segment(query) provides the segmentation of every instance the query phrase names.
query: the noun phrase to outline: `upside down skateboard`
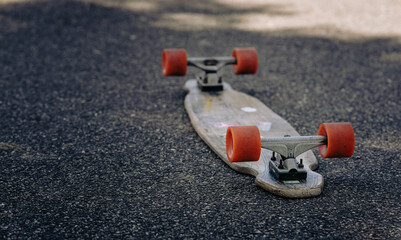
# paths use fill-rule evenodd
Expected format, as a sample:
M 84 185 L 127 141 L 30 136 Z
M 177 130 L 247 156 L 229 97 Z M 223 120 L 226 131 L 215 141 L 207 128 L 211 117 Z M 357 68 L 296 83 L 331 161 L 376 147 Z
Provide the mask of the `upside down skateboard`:
M 188 58 L 185 49 L 164 49 L 162 56 L 162 68 L 164 76 L 184 76 L 188 65 L 203 70 L 203 74 L 192 80 L 188 80 L 185 84 L 185 88 L 188 93 L 185 99 L 185 107 L 193 126 L 199 135 L 220 158 L 233 169 L 239 172 L 255 176 L 257 184 L 264 189 L 279 196 L 291 198 L 301 198 L 317 196 L 322 192 L 323 184 L 323 176 L 313 171 L 318 167 L 318 162 L 311 149 L 317 147 L 323 158 L 349 157 L 353 155 L 354 146 L 354 133 L 350 123 L 321 123 L 317 136 L 300 136 L 292 126 L 257 99 L 243 93 L 233 90 L 229 84 L 223 82 L 218 72 L 223 66 L 233 65 L 234 74 L 254 74 L 257 70 L 257 51 L 252 48 L 241 49 L 236 47 L 230 57 Z

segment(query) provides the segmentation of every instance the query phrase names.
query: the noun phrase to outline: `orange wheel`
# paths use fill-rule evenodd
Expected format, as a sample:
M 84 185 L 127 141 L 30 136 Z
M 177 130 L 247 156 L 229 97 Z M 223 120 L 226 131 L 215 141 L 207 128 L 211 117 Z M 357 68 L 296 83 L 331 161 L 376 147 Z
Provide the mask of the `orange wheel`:
M 164 76 L 183 76 L 186 74 L 187 66 L 187 55 L 185 49 L 164 49 L 162 55 L 162 71 Z
M 258 60 L 257 53 L 255 48 L 234 48 L 232 52 L 232 56 L 237 59 L 236 60 L 236 65 L 233 65 L 233 69 L 235 74 L 255 74 L 257 71 L 258 64 Z
M 226 137 L 226 149 L 228 158 L 230 162 L 254 161 L 258 161 L 260 156 L 261 150 L 261 142 L 259 130 L 256 126 L 231 126 L 233 127 L 228 127 Z
M 352 126 L 348 121 L 343 123 L 322 123 L 319 128 L 318 135 L 322 136 L 326 136 L 326 144 L 319 146 L 319 151 L 322 157 L 325 158 L 351 157 L 353 153 L 355 141 L 354 136 L 354 132 Z

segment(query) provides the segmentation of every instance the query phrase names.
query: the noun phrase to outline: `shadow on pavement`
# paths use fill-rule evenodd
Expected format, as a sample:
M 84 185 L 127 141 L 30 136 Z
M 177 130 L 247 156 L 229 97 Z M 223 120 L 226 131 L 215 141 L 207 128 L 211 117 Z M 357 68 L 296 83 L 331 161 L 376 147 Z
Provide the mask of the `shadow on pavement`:
M 233 9 L 213 1 L 193 6 L 186 2 L 182 5 L 168 4 L 153 13 L 150 9 L 152 4 L 132 5 L 130 10 L 79 1 L 36 1 L 28 3 L 0 5 L 0 145 L 14 147 L 0 150 L 0 235 L 6 238 L 23 237 L 63 238 L 128 237 L 144 239 L 171 238 L 352 238 L 400 238 L 400 183 L 400 157 L 399 134 L 401 130 L 400 98 L 401 44 L 397 38 L 365 38 L 346 40 L 305 35 L 287 30 L 273 32 L 243 31 L 230 28 L 216 27 L 185 30 L 161 25 L 157 13 L 186 12 L 190 14 L 205 13 L 214 15 L 257 12 L 258 9 Z M 259 70 L 255 76 L 234 76 L 228 67 L 223 76 L 236 89 L 255 96 L 292 124 L 302 134 L 315 134 L 321 122 L 351 121 L 356 134 L 356 151 L 351 159 L 321 160 L 319 171 L 325 178 L 325 187 L 321 196 L 312 199 L 290 200 L 276 197 L 255 186 L 253 178 L 233 172 L 206 146 L 193 129 L 183 107 L 185 78 L 163 78 L 160 63 L 162 48 L 183 47 L 191 56 L 228 55 L 233 47 L 256 46 L 259 56 Z M 297 13 L 285 11 L 286 7 L 274 5 L 261 9 L 275 16 L 290 17 Z M 193 75 L 197 71 L 190 69 L 188 75 Z

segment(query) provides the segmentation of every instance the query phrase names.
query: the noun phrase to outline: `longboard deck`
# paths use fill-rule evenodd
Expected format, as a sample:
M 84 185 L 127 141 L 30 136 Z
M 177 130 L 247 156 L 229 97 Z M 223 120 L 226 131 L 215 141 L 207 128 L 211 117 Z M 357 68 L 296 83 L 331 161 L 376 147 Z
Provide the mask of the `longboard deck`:
M 277 180 L 270 174 L 268 165 L 273 152 L 262 148 L 260 159 L 255 162 L 240 162 L 232 163 L 227 159 L 226 150 L 225 137 L 228 126 L 256 125 L 259 129 L 262 137 L 283 137 L 284 135 L 299 136 L 296 130 L 286 121 L 267 107 L 257 99 L 243 93 L 233 90 L 228 83 L 224 83 L 224 91 L 214 92 L 203 92 L 198 88 L 196 80 L 190 80 L 185 83 L 185 88 L 188 93 L 185 99 L 185 107 L 193 126 L 198 134 L 221 159 L 233 169 L 239 172 L 251 175 L 256 177 L 255 181 L 257 185 L 270 192 L 276 195 L 289 198 L 303 198 L 316 196 L 321 193 L 323 186 L 323 177 L 319 174 L 313 171 L 318 166 L 318 162 L 312 151 L 310 150 L 298 156 L 297 160 L 303 159 L 304 166 L 307 173 L 307 179 L 300 181 L 292 181 L 282 182 Z

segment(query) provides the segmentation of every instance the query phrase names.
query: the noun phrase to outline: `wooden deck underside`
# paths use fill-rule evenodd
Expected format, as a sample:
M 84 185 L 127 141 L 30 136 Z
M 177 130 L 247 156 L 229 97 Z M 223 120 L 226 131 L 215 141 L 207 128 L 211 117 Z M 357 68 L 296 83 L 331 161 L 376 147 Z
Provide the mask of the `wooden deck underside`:
M 224 83 L 224 90 L 219 92 L 203 92 L 198 89 L 196 80 L 190 80 L 185 83 L 185 88 L 188 93 L 185 99 L 185 107 L 191 120 L 193 126 L 199 135 L 220 158 L 233 169 L 239 172 L 252 175 L 256 177 L 256 183 L 264 189 L 279 196 L 291 198 L 301 198 L 317 196 L 321 193 L 323 186 L 323 177 L 319 174 L 312 171 L 317 168 L 318 164 L 317 160 L 312 151 L 308 151 L 297 157 L 298 162 L 302 157 L 308 175 L 306 180 L 299 183 L 286 183 L 278 181 L 270 175 L 268 165 L 272 152 L 263 148 L 259 161 L 255 162 L 230 163 L 226 155 L 225 138 L 227 127 L 231 125 L 255 125 L 259 127 L 260 132 L 263 137 L 281 137 L 285 135 L 300 136 L 297 132 L 290 124 L 275 113 L 261 102 L 255 98 L 232 89 L 229 84 Z

